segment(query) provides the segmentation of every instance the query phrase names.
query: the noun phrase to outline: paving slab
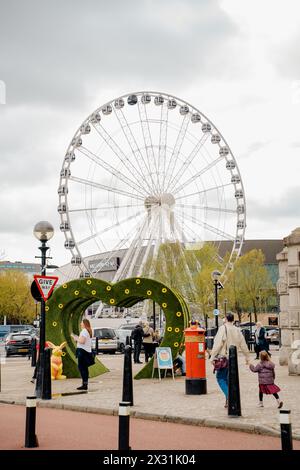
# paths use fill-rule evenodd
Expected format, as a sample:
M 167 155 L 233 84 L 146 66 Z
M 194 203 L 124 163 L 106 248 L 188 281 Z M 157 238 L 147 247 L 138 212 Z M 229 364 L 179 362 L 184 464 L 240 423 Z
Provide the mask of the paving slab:
M 242 416 L 237 418 L 228 417 L 224 404 L 223 395 L 218 386 L 209 361 L 207 361 L 207 395 L 185 395 L 185 378 L 180 376 L 175 378 L 151 379 L 134 380 L 134 406 L 130 408 L 132 416 L 142 419 L 166 421 L 170 422 L 230 429 L 276 436 L 280 435 L 279 413 L 275 399 L 271 396 L 264 396 L 264 408 L 258 408 L 258 385 L 257 374 L 252 373 L 245 364 L 242 355 L 239 359 L 239 374 Z M 38 406 L 110 415 L 118 415 L 118 403 L 122 400 L 123 366 L 123 355 L 101 355 L 101 360 L 111 371 L 90 380 L 88 394 L 63 396 L 60 394 L 75 392 L 80 383 L 80 379 L 70 379 L 52 382 L 53 400 L 38 400 Z M 33 370 L 30 366 L 30 361 L 20 358 L 16 359 L 10 358 L 2 366 L 2 380 L 0 396 L 0 402 L 14 404 L 25 404 L 27 396 L 34 394 L 34 385 L 30 382 Z M 284 403 L 283 409 L 291 410 L 293 438 L 300 440 L 300 376 L 288 376 L 288 368 L 278 365 L 278 351 L 272 350 L 272 359 L 276 365 L 276 383 L 281 389 L 280 396 Z M 133 363 L 133 372 L 136 373 L 143 365 Z

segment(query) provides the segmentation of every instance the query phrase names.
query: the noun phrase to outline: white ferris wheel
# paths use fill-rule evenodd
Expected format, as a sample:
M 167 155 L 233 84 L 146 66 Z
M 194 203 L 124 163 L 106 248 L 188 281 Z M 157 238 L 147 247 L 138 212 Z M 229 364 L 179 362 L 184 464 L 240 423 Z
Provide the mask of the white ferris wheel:
M 226 241 L 227 250 L 230 254 L 222 264 L 222 276 L 232 266 L 242 247 L 246 224 L 246 208 L 243 184 L 237 163 L 226 140 L 216 127 L 202 112 L 183 100 L 165 93 L 145 91 L 124 95 L 105 104 L 97 109 L 84 120 L 73 137 L 65 155 L 60 175 L 58 212 L 61 218 L 60 230 L 65 234 L 65 248 L 71 251 L 71 263 L 74 269 L 73 277 L 98 276 L 111 259 L 123 250 L 123 256 L 114 277 L 115 282 L 123 278 L 144 275 L 155 278 L 155 260 L 159 253 L 160 246 L 165 243 L 177 243 L 184 258 L 185 248 L 210 242 L 217 246 Z M 187 276 L 192 280 L 193 271 L 188 262 L 183 266 Z M 91 255 L 103 254 L 98 262 L 89 263 Z

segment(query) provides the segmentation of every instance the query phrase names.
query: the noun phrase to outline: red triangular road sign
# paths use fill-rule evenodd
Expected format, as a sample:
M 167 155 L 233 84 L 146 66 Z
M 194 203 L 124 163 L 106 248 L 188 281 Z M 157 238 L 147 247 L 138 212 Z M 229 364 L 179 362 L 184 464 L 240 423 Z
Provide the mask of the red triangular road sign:
M 34 275 L 34 279 L 36 283 L 41 295 L 44 300 L 45 301 L 49 300 L 48 299 L 51 295 L 56 284 L 58 280 L 58 277 L 50 276 L 46 276 Z

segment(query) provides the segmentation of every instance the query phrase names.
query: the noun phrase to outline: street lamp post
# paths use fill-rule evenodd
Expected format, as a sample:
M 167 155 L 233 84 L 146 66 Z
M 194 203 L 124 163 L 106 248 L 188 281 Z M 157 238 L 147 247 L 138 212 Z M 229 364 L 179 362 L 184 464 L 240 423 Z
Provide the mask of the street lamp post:
M 216 270 L 212 272 L 212 278 L 214 282 L 215 292 L 215 325 L 217 332 L 218 330 L 218 289 L 220 285 L 219 279 L 221 275 L 222 274 L 218 271 Z
M 39 355 L 36 384 L 36 394 L 38 398 L 49 398 L 46 387 L 45 373 L 47 369 L 44 361 L 45 353 L 45 302 L 43 298 L 41 298 L 40 321 L 40 332 Z M 47 251 L 50 248 L 45 245 L 54 235 L 54 228 L 50 223 L 45 221 L 41 221 L 36 224 L 33 231 L 35 237 L 41 242 L 41 246 L 38 248 L 41 252 L 41 256 L 35 258 L 41 258 L 41 275 L 44 276 L 46 275 L 46 260 L 49 259 L 46 255 Z

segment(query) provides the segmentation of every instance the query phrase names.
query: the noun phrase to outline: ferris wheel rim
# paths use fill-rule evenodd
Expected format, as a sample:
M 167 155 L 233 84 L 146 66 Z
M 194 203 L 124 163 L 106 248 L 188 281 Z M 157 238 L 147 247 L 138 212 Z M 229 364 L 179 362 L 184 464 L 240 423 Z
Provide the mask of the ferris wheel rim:
M 73 140 L 81 134 L 82 125 L 90 123 L 92 116 L 107 106 L 113 105 L 116 100 L 127 98 L 132 95 L 141 96 L 148 94 L 152 97 L 159 96 L 169 99 L 173 99 L 177 100 L 177 103 L 183 103 L 195 112 L 199 113 L 212 127 L 212 129 L 209 133 L 211 136 L 213 131 L 218 134 L 226 147 L 228 148 L 230 157 L 234 161 L 235 167 L 234 166 L 235 173 L 239 178 L 239 183 L 228 183 L 234 185 L 235 190 L 238 184 L 243 194 L 241 198 L 236 199 L 236 205 L 238 208 L 239 199 L 241 199 L 244 207 L 243 218 L 244 224 L 243 229 L 236 229 L 235 236 L 232 249 L 230 254 L 230 258 L 222 274 L 222 277 L 227 270 L 234 252 L 237 259 L 241 251 L 244 239 L 246 224 L 246 201 L 244 187 L 238 165 L 230 146 L 228 145 L 227 141 L 211 119 L 210 119 L 200 110 L 185 100 L 169 93 L 157 91 L 148 91 L 144 91 L 132 92 L 124 94 L 118 97 L 108 101 L 104 104 L 96 108 L 80 125 L 74 134 L 68 147 L 67 146 L 66 155 L 70 150 L 74 149 Z M 66 204 L 66 214 L 60 214 L 61 222 L 68 222 L 69 226 L 68 232 L 71 236 L 71 240 L 76 240 L 73 230 L 69 214 L 70 213 L 68 193 L 59 195 L 59 204 Z M 76 243 L 75 247 L 70 249 L 71 255 L 81 257 L 84 268 L 88 271 L 88 268 L 85 264 L 84 259 L 85 259 Z M 69 177 L 60 176 L 60 188 L 63 182 L 68 188 Z M 70 169 L 72 161 L 69 161 L 67 167 L 63 161 L 62 169 Z M 65 230 L 65 237 L 66 241 L 70 238 Z M 239 237 L 239 242 L 237 245 L 236 241 Z M 226 155 L 224 158 L 227 160 Z

